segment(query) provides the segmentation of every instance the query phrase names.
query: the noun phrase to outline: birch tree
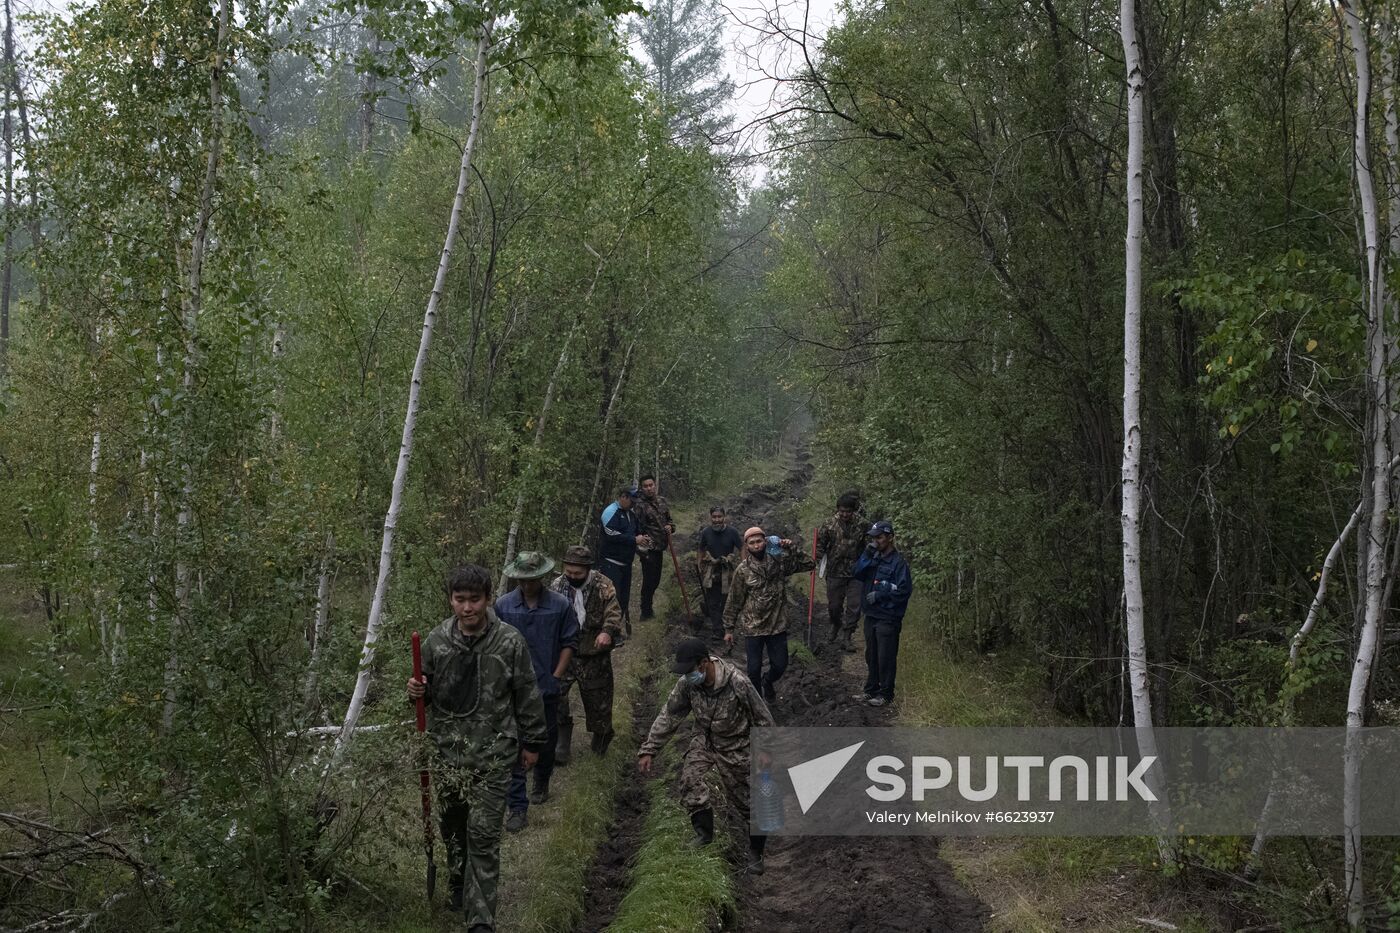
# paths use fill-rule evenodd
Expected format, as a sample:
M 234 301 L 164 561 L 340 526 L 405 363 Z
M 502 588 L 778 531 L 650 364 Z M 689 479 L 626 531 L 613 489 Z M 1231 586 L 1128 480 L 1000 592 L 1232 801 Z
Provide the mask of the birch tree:
M 1125 59 L 1128 113 L 1128 151 L 1126 167 L 1127 205 L 1127 228 L 1125 252 L 1123 442 L 1122 473 L 1122 552 L 1129 681 L 1135 729 L 1140 755 L 1157 758 L 1144 620 L 1141 532 L 1141 464 L 1143 440 L 1141 418 L 1142 372 L 1142 297 L 1144 85 L 1134 0 L 1120 0 L 1120 30 Z M 1160 831 L 1156 844 L 1163 865 L 1174 861 L 1172 846 L 1165 834 L 1171 818 L 1159 793 L 1157 803 L 1149 805 Z M 1159 767 L 1149 772 L 1149 786 L 1161 787 Z
M 1367 27 L 1353 1 L 1339 0 L 1353 56 L 1356 90 L 1353 144 L 1353 164 L 1362 223 L 1365 276 L 1363 294 L 1366 322 L 1366 356 L 1365 429 L 1368 457 L 1362 474 L 1369 483 L 1369 513 L 1362 524 L 1366 538 L 1362 619 L 1351 672 L 1346 711 L 1347 740 L 1344 761 L 1344 864 L 1348 922 L 1355 929 L 1365 926 L 1365 905 L 1360 798 L 1361 785 L 1360 738 L 1366 719 L 1368 692 L 1384 619 L 1389 566 L 1388 561 L 1390 491 L 1389 438 L 1392 418 L 1387 368 L 1385 262 L 1368 130 L 1371 91 L 1370 44 Z
M 392 566 L 394 536 L 402 506 L 412 452 L 420 395 L 439 306 L 446 283 L 465 201 L 472 176 L 472 159 L 478 140 L 485 101 L 492 22 L 488 20 L 478 27 L 474 56 L 473 86 L 468 135 L 462 152 L 455 195 L 433 285 L 427 302 L 417 354 L 415 358 L 389 506 L 384 520 L 375 587 L 361 649 L 359 670 L 348 707 L 335 743 L 335 761 L 343 756 L 358 724 L 368 692 Z

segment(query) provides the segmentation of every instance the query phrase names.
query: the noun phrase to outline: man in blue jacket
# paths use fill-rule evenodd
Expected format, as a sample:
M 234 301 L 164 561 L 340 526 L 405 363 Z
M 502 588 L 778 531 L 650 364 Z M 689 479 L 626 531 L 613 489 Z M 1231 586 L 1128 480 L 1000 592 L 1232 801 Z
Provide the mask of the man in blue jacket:
M 877 521 L 867 531 L 870 542 L 852 570 L 852 578 L 861 581 L 867 668 L 867 678 L 863 692 L 854 698 L 872 706 L 883 707 L 893 702 L 899 640 L 902 622 L 912 590 L 912 577 L 907 562 L 894 546 L 894 529 L 888 521 Z
M 639 518 L 633 510 L 635 490 L 624 486 L 618 492 L 616 501 L 608 505 L 601 514 L 600 561 L 598 569 L 614 583 L 624 622 L 624 634 L 631 635 L 631 628 L 629 606 L 633 562 L 639 545 L 645 547 L 650 546 L 650 537 L 640 533 Z
M 518 763 L 513 770 L 507 792 L 507 832 L 518 832 L 527 826 L 529 803 L 544 804 L 548 799 L 557 743 L 560 684 L 578 644 L 580 628 L 571 600 L 544 587 L 543 579 L 554 567 L 554 560 L 539 552 L 523 551 L 504 568 L 505 576 L 518 582 L 516 588 L 498 598 L 494 607 L 496 616 L 503 622 L 519 631 L 527 645 L 544 709 L 548 737 L 534 768 L 534 788 L 526 797 L 526 769 Z

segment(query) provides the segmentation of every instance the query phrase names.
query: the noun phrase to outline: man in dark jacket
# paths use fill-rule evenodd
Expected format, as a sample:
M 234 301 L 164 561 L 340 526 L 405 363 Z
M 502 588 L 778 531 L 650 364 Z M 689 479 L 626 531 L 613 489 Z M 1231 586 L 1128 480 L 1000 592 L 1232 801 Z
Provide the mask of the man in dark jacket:
M 666 499 L 659 495 L 656 477 L 650 474 L 641 477 L 639 487 L 640 495 L 635 505 L 638 515 L 641 533 L 647 540 L 646 544 L 638 543 L 638 556 L 642 571 L 640 594 L 640 619 L 644 621 L 654 617 L 653 599 L 659 586 L 663 572 L 665 553 L 668 549 L 670 536 L 675 529 Z
M 736 529 L 728 525 L 725 510 L 720 506 L 713 506 L 710 512 L 711 524 L 700 532 L 697 550 L 699 560 L 705 616 L 717 638 L 723 638 L 722 615 L 735 568 L 741 555 L 742 542 Z
M 829 642 L 834 644 L 839 640 L 844 651 L 853 652 L 852 638 L 861 614 L 861 585 L 851 577 L 852 569 L 866 543 L 866 526 L 859 515 L 859 497 L 852 491 L 838 497 L 835 515 L 819 528 L 816 538 L 815 557 L 824 567 L 828 610 L 831 627 Z
M 545 587 L 542 580 L 555 567 L 552 558 L 537 552 L 523 551 L 504 570 L 505 576 L 518 582 L 517 588 L 497 598 L 494 609 L 497 616 L 525 636 L 544 709 L 547 728 L 547 740 L 536 765 L 533 791 L 526 797 L 526 770 L 518 765 L 513 771 L 507 794 L 507 803 L 510 811 L 506 824 L 507 831 L 518 832 L 526 826 L 529 803 L 543 804 L 548 799 L 557 741 L 557 714 L 560 685 L 578 645 L 579 625 L 571 601 Z
M 633 562 L 639 546 L 650 546 L 650 538 L 641 533 L 638 518 L 633 510 L 635 491 L 628 486 L 618 490 L 617 500 L 604 509 L 601 516 L 600 557 L 600 571 L 614 583 L 624 622 L 624 632 L 630 635 L 631 628 L 629 606 Z
M 862 598 L 866 647 L 867 677 L 863 693 L 854 697 L 878 708 L 893 702 L 900 631 L 912 590 L 912 577 L 907 562 L 894 547 L 894 529 L 888 521 L 877 521 L 869 528 L 870 543 L 853 568 L 852 577 L 862 582 Z

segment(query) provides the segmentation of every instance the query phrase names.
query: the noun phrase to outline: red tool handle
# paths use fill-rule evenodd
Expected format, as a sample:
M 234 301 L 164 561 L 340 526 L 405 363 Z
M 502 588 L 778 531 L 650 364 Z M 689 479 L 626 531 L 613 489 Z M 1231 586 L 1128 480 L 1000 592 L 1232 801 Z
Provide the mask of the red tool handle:
M 414 631 L 411 639 L 412 649 L 413 673 L 414 679 L 422 680 L 422 662 L 420 636 L 418 631 Z M 425 701 L 420 696 L 416 701 L 416 719 L 417 731 L 421 733 L 426 732 Z
M 676 577 L 681 593 L 685 611 L 687 625 L 693 627 L 693 622 L 691 614 L 691 610 L 685 588 L 683 578 L 670 533 L 667 533 L 667 545 L 671 556 Z
M 420 772 L 421 799 L 424 831 L 424 841 L 428 864 L 427 877 L 427 893 L 430 901 L 434 892 L 436 873 L 436 866 L 434 861 L 433 830 L 431 814 L 431 784 L 430 771 L 424 767 Z M 422 662 L 420 636 L 419 632 L 415 631 L 411 635 L 413 674 L 415 679 L 422 681 Z M 416 712 L 416 725 L 419 733 L 426 732 L 425 702 L 423 696 L 415 700 Z

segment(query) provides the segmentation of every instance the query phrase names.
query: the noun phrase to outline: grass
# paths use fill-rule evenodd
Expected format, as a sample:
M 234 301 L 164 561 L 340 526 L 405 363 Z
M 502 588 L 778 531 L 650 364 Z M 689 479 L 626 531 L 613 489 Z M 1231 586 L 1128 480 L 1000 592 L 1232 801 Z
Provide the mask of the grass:
M 657 624 L 637 625 L 626 649 L 615 661 L 614 741 L 602 760 L 588 753 L 576 754 L 569 766 L 555 771 L 549 805 L 531 808 L 532 830 L 510 840 L 503 861 L 503 876 L 515 879 L 502 889 L 501 928 L 525 931 L 553 931 L 573 929 L 585 914 L 587 872 L 595 853 L 611 829 L 614 797 L 627 768 L 632 767 L 636 749 L 631 719 L 637 702 L 645 702 L 644 679 L 660 650 L 663 630 Z M 664 618 L 668 601 L 665 593 L 658 593 L 658 609 Z M 577 717 L 576 733 L 582 733 L 582 717 Z
M 904 623 L 899 654 L 899 716 L 901 725 L 979 727 L 1006 726 L 1064 726 L 1073 724 L 1052 710 L 1033 659 L 1013 652 L 972 662 L 955 661 L 946 654 L 933 630 L 932 607 L 915 595 Z
M 699 933 L 714 928 L 716 921 L 734 910 L 734 885 L 724 856 L 729 840 L 717 818 L 715 842 L 701 850 L 688 846 L 691 828 L 687 814 L 669 791 L 674 779 L 674 768 L 668 768 L 666 777 L 649 785 L 650 806 L 644 829 L 644 842 L 630 876 L 628 891 L 609 930 L 615 933 Z

